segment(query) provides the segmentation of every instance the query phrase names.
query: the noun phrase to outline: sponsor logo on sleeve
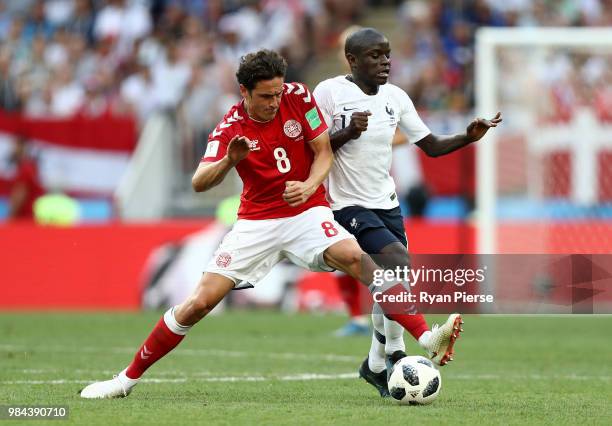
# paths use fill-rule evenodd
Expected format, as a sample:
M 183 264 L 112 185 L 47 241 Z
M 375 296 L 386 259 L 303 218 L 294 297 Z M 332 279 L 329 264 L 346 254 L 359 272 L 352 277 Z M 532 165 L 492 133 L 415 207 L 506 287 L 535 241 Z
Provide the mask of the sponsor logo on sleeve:
M 318 128 L 321 125 L 321 121 L 316 107 L 314 107 L 307 112 L 306 111 L 305 117 L 311 129 L 314 130 Z
M 217 156 L 218 149 L 219 147 L 219 141 L 215 140 L 213 140 L 208 143 L 204 156 L 205 157 L 213 157 Z

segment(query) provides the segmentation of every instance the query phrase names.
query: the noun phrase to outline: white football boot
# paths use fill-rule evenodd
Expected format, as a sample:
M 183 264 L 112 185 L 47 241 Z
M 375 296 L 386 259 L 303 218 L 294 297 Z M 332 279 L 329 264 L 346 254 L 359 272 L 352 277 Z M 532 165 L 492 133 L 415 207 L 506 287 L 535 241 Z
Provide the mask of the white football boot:
M 120 374 L 115 376 L 110 380 L 92 383 L 80 391 L 80 395 L 82 398 L 93 399 L 120 398 L 128 396 L 134 386 L 138 383 L 139 379 L 131 379 L 126 376 L 124 369 Z
M 461 325 L 464 323 L 460 314 L 455 313 L 450 315 L 447 321 L 441 327 L 436 324 L 432 327 L 431 333 L 429 339 L 421 345 L 428 353 L 431 360 L 438 365 L 443 366 L 453 360 L 454 350 L 453 348 L 456 340 L 462 331 Z

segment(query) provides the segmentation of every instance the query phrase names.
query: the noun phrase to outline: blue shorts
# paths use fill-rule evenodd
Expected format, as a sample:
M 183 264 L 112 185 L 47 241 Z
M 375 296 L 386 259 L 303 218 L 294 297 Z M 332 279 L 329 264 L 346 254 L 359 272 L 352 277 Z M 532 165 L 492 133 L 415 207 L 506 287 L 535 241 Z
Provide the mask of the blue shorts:
M 364 251 L 369 254 L 379 254 L 383 248 L 392 243 L 399 242 L 407 248 L 407 240 L 405 232 L 404 223 L 400 208 L 398 207 L 388 210 L 376 209 L 369 209 L 358 206 L 350 206 L 334 212 L 334 219 L 348 231 L 355 236 L 359 244 Z

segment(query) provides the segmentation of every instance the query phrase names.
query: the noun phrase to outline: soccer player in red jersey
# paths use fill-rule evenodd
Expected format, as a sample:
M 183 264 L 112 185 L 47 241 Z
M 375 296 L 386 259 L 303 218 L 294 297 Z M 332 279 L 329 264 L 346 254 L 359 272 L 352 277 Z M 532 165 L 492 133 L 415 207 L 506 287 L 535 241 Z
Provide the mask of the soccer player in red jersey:
M 16 168 L 16 172 L 9 199 L 9 211 L 8 216 L 10 220 L 34 220 L 34 203 L 37 198 L 45 194 L 45 191 L 40 182 L 37 164 L 34 159 L 29 156 L 26 151 L 27 148 L 25 139 L 20 136 L 16 142 L 14 151 L 11 159 Z
M 79 393 L 84 398 L 110 398 L 127 396 L 148 368 L 178 345 L 190 329 L 213 309 L 231 289 L 254 285 L 269 272 L 271 268 L 283 258 L 314 271 L 340 270 L 368 285 L 373 283 L 377 265 L 360 248 L 355 238 L 335 221 L 321 184 L 332 166 L 333 156 L 326 125 L 309 89 L 301 83 L 284 83 L 286 62 L 277 52 L 262 50 L 243 57 L 236 75 L 243 100 L 231 108 L 209 137 L 207 149 L 192 179 L 193 188 L 198 192 L 205 191 L 220 183 L 232 168 L 236 168 L 244 184 L 237 222 L 224 239 L 208 265 L 194 293 L 181 304 L 170 309 L 164 314 L 135 355 L 131 364 L 111 380 L 90 384 Z M 402 325 L 409 323 L 409 315 L 400 307 L 382 306 L 386 314 Z M 405 291 L 401 285 L 396 285 L 383 292 L 393 296 Z

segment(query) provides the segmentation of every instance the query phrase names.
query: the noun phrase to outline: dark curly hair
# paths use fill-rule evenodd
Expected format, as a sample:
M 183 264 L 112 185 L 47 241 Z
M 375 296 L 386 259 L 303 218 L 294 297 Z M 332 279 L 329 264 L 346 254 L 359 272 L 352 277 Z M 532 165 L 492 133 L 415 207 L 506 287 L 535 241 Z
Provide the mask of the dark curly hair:
M 287 62 L 280 54 L 275 51 L 264 49 L 241 57 L 240 64 L 236 76 L 239 83 L 246 87 L 249 91 L 253 90 L 258 81 L 270 80 L 276 77 L 285 77 L 287 66 Z

